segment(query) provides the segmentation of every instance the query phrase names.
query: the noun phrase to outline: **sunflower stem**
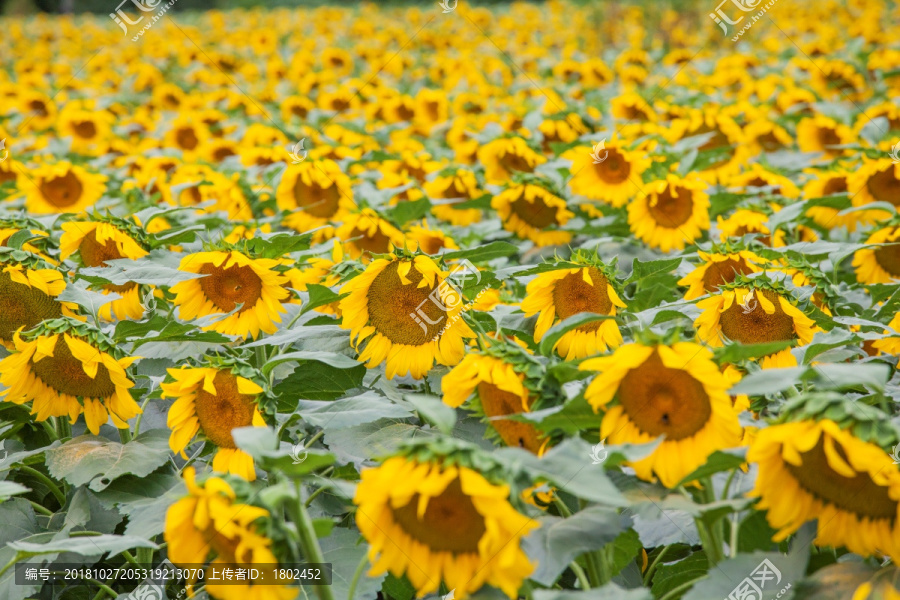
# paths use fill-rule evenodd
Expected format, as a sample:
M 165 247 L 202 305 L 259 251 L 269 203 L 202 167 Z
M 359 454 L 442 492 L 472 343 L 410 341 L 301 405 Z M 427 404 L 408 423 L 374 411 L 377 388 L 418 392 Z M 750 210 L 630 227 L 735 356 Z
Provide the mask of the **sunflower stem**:
M 582 568 L 576 561 L 571 561 L 573 562 L 569 564 L 571 569 L 575 574 L 580 583 L 582 589 L 584 590 L 591 589 L 591 584 L 585 572 Z
M 134 427 L 134 437 L 138 436 L 140 429 L 141 422 L 144 412 L 144 410 L 149 402 L 151 398 L 148 396 L 144 401 L 141 406 L 141 412 L 137 416 Z
M 351 580 L 348 592 L 348 600 L 353 600 L 358 582 L 362 574 L 364 568 L 368 561 L 368 557 L 367 554 L 364 554 L 357 567 L 355 571 Z
M 38 479 L 47 486 L 56 498 L 60 505 L 60 507 L 64 507 L 66 503 L 66 496 L 54 482 L 46 475 L 39 471 L 25 465 L 22 465 L 17 468 L 24 472 L 32 475 Z
M 122 444 L 126 444 L 132 440 L 131 431 L 127 428 L 123 428 L 119 430 L 120 440 Z
M 28 500 L 34 510 L 46 516 L 53 516 L 54 512 L 40 505 L 33 501 Z
M 693 586 L 701 577 L 684 583 L 672 589 L 658 600 L 673 600 L 678 597 L 681 592 L 686 590 Z
M 667 552 L 671 549 L 672 545 L 665 545 L 649 566 L 643 578 L 643 585 L 648 586 L 652 577 L 652 575 L 658 565 Z
M 597 566 L 594 559 L 595 558 L 592 553 L 585 553 L 586 570 L 588 579 L 590 584 L 589 588 L 600 587 L 600 577 Z
M 313 563 L 321 563 L 325 562 L 312 522 L 303 499 L 301 486 L 299 481 L 294 481 L 296 496 L 296 501 L 288 504 L 289 511 L 296 525 L 306 560 Z M 330 586 L 318 585 L 313 587 L 320 600 L 335 600 Z
M 152 565 L 154 552 L 153 548 L 136 548 L 136 562 L 141 564 Z

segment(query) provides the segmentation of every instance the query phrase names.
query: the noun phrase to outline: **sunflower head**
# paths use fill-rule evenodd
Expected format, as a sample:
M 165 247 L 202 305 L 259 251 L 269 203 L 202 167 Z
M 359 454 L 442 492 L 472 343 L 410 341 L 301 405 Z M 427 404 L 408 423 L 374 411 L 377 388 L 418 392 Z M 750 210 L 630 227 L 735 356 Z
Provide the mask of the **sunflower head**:
M 26 187 L 26 207 L 30 212 L 42 214 L 78 213 L 93 205 L 105 193 L 107 176 L 96 173 L 92 173 L 81 167 L 67 162 L 61 162 L 54 164 L 45 164 L 31 170 L 28 175 L 34 184 Z
M 472 451 L 448 455 L 425 447 L 418 452 L 411 450 L 388 459 L 377 467 L 364 470 L 354 498 L 357 509 L 357 525 L 369 544 L 370 573 L 375 576 L 389 571 L 397 577 L 406 576 L 421 596 L 436 591 L 442 582 L 460 598 L 465 598 L 485 585 L 497 587 L 512 599 L 534 567 L 520 547 L 521 539 L 537 526 L 536 522 L 519 513 L 509 501 L 516 500 L 508 485 L 473 468 L 470 458 Z M 418 565 L 432 565 L 426 572 Z
M 45 321 L 26 333 L 16 332 L 13 336 L 14 352 L 0 362 L 0 382 L 7 387 L 0 394 L 7 401 L 19 404 L 32 403 L 32 412 L 40 422 L 52 416 L 68 416 L 72 424 L 82 412 L 89 430 L 96 435 L 110 417 L 118 428 L 128 428 L 127 420 L 142 412 L 128 391 L 135 385 L 125 371 L 138 357 L 124 357 L 112 341 L 95 328 L 71 318 L 63 317 Z
M 585 390 L 585 397 L 595 410 L 603 410 L 600 438 L 613 444 L 628 443 L 647 443 L 661 436 L 665 436 L 662 442 L 650 455 L 631 464 L 639 478 L 650 480 L 657 476 L 663 485 L 671 488 L 704 463 L 712 452 L 739 445 L 741 438 L 741 428 L 727 391 L 734 384 L 731 379 L 722 374 L 708 349 L 692 343 L 679 342 L 669 345 L 630 344 L 622 346 L 609 356 L 583 361 L 579 369 L 600 372 Z
M 732 248 L 728 248 L 716 249 L 712 252 L 697 251 L 697 255 L 704 262 L 681 280 L 677 284 L 690 286 L 685 295 L 685 300 L 691 300 L 710 293 L 715 293 L 722 285 L 732 282 L 737 276 L 752 273 L 759 272 L 767 260 L 747 250 Z
M 172 430 L 169 442 L 172 450 L 185 456 L 184 450 L 199 432 L 218 449 L 212 465 L 214 470 L 231 473 L 251 481 L 256 478 L 252 457 L 236 447 L 232 434 L 233 429 L 252 426 L 264 427 L 265 423 L 259 409 L 260 402 L 272 401 L 260 384 L 264 379 L 255 369 L 238 357 L 209 357 L 199 366 L 189 365 L 167 370 L 171 381 L 161 384 L 162 396 L 176 399 L 168 413 L 168 425 Z
M 644 153 L 631 150 L 621 141 L 614 138 L 611 142 L 605 142 L 601 148 L 593 146 L 579 146 L 565 152 L 562 157 L 572 160 L 570 186 L 571 192 L 593 200 L 599 200 L 615 207 L 620 207 L 639 194 L 643 174 L 651 166 L 651 161 Z
M 464 340 L 475 336 L 460 314 L 464 309 L 464 298 L 460 289 L 430 257 L 421 253 L 413 254 L 401 251 L 371 262 L 366 269 L 343 286 L 340 292 L 348 296 L 340 301 L 341 327 L 351 331 L 351 343 L 358 348 L 365 343 L 359 357 L 371 369 L 385 362 L 388 378 L 408 373 L 420 380 L 436 363 L 453 366 L 463 358 Z
M 548 188 L 546 182 L 535 177 L 529 177 L 503 191 L 491 199 L 491 207 L 495 209 L 503 222 L 504 229 L 515 233 L 521 238 L 530 240 L 538 246 L 560 245 L 570 242 L 572 234 L 561 229 L 574 215 L 567 207 L 566 201 Z
M 673 249 L 682 250 L 686 245 L 699 239 L 710 226 L 709 213 L 710 200 L 705 190 L 709 187 L 708 183 L 697 176 L 680 177 L 674 174 L 668 174 L 665 179 L 647 184 L 637 199 L 628 205 L 628 223 L 632 233 L 650 246 L 667 252 Z
M 545 157 L 531 148 L 524 139 L 517 137 L 508 137 L 495 140 L 483 146 L 478 152 L 478 158 L 485 168 L 485 176 L 488 183 L 501 184 L 509 181 L 515 173 L 533 173 L 536 167 L 546 161 Z

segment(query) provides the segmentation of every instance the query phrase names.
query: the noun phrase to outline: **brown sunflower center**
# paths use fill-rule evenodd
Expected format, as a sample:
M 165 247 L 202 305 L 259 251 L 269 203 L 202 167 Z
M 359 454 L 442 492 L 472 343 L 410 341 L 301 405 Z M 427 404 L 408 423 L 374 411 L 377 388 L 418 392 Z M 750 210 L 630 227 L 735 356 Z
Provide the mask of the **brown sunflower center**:
M 23 327 L 27 331 L 44 320 L 62 317 L 61 304 L 35 287 L 30 287 L 13 281 L 8 273 L 0 272 L 0 340 L 8 342 L 12 340 L 13 334 L 18 328 Z
M 78 121 L 72 124 L 72 126 L 75 134 L 79 137 L 85 139 L 89 139 L 94 138 L 97 134 L 97 130 L 95 124 L 91 121 Z
M 758 137 L 757 141 L 764 150 L 769 152 L 777 150 L 783 147 L 784 145 L 778 138 L 774 132 L 769 132 Z
M 874 255 L 877 262 L 881 267 L 891 275 L 895 277 L 900 277 L 900 244 L 881 246 L 874 250 Z
M 99 364 L 94 378 L 89 377 L 84 371 L 81 361 L 73 356 L 63 335 L 59 335 L 54 350 L 54 356 L 46 357 L 31 365 L 32 371 L 44 384 L 62 394 L 66 394 L 76 397 L 105 399 L 114 396 L 116 389 L 104 364 Z
M 200 388 L 195 401 L 195 408 L 199 424 L 204 434 L 219 447 L 228 448 L 236 448 L 231 432 L 235 428 L 251 426 L 255 408 L 254 397 L 250 395 L 240 394 L 238 390 L 236 377 L 228 371 L 218 371 L 214 377 L 213 384 L 216 390 L 215 396 Z
M 83 190 L 83 185 L 75 173 L 68 171 L 65 175 L 53 177 L 42 182 L 40 186 L 40 190 L 43 197 L 46 201 L 54 206 L 61 208 L 68 207 L 77 203 L 81 197 Z
M 670 228 L 677 228 L 689 220 L 693 212 L 693 191 L 683 188 L 676 188 L 673 195 L 672 185 L 668 185 L 662 192 L 656 195 L 656 203 L 648 202 L 648 211 L 658 226 Z
M 582 312 L 594 313 L 607 315 L 611 313 L 613 305 L 607 290 L 608 281 L 601 271 L 595 267 L 591 267 L 587 270 L 593 283 L 589 284 L 584 281 L 582 270 L 566 275 L 555 284 L 553 291 L 553 302 L 556 313 L 561 320 Z M 584 331 L 596 331 L 603 323 L 599 321 L 581 326 L 577 330 Z
M 655 436 L 665 434 L 667 440 L 679 440 L 690 437 L 702 429 L 711 418 L 711 407 L 709 398 L 701 383 L 684 370 L 665 367 L 658 353 L 654 351 L 644 363 L 628 372 L 622 380 L 618 390 L 619 400 L 628 417 L 642 432 Z
M 327 188 L 322 188 L 316 184 L 306 184 L 302 178 L 298 177 L 293 188 L 293 195 L 298 207 L 314 217 L 323 218 L 330 218 L 336 213 L 339 207 L 340 192 L 335 184 Z
M 616 149 L 608 149 L 608 155 L 604 161 L 592 165 L 598 177 L 608 184 L 620 184 L 627 180 L 630 174 L 631 166 L 624 156 Z
M 204 294 L 216 307 L 224 312 L 229 313 L 235 309 L 238 303 L 243 304 L 239 312 L 243 312 L 254 307 L 261 296 L 262 290 L 262 282 L 258 275 L 248 266 L 241 266 L 235 265 L 227 268 L 217 267 L 212 264 L 205 264 L 200 268 L 199 273 L 207 276 L 200 279 L 200 286 Z
M 40 117 L 45 117 L 49 115 L 49 111 L 46 104 L 40 100 L 34 100 L 30 101 L 28 105 L 33 113 Z
M 784 312 L 780 304 L 778 295 L 774 292 L 767 290 L 756 290 L 754 295 L 762 295 L 773 304 L 775 310 L 773 314 L 768 314 L 754 297 L 753 302 L 748 300 L 745 307 L 739 304 L 737 298 L 728 309 L 721 314 L 720 323 L 722 334 L 731 340 L 746 344 L 754 344 L 795 339 L 794 325 L 792 317 Z
M 842 142 L 835 129 L 830 127 L 819 127 L 817 130 L 817 138 L 820 146 L 827 152 L 832 151 L 831 146 L 840 145 Z
M 351 232 L 350 237 L 354 245 L 364 253 L 386 253 L 390 251 L 391 241 L 388 235 L 382 232 L 380 228 L 376 230 L 374 234 L 370 234 L 367 230 L 363 230 L 355 227 Z
M 116 242 L 112 239 L 108 240 L 103 244 L 99 243 L 96 237 L 96 230 L 93 230 L 85 235 L 80 245 L 79 250 L 80 255 L 83 262 L 87 267 L 98 267 L 107 266 L 105 261 L 120 259 L 125 257 L 119 252 Z
M 510 204 L 511 212 L 517 216 L 526 223 L 537 229 L 543 229 L 549 226 L 557 223 L 557 208 L 549 206 L 543 199 L 539 197 L 535 198 L 533 202 L 526 200 L 523 193 L 521 196 Z
M 823 195 L 825 196 L 843 193 L 847 193 L 848 189 L 847 179 L 844 177 L 835 177 L 828 180 L 828 181 L 823 188 Z
M 900 181 L 894 175 L 893 165 L 887 169 L 876 173 L 869 178 L 866 185 L 870 193 L 876 200 L 889 202 L 895 206 L 900 206 Z
M 180 148 L 188 150 L 193 150 L 199 145 L 199 141 L 193 129 L 189 127 L 184 127 L 177 130 L 175 138 L 176 138 L 176 142 Z
M 420 494 L 414 494 L 407 504 L 398 508 L 391 508 L 393 519 L 410 537 L 423 544 L 433 552 L 449 552 L 455 554 L 474 554 L 478 552 L 478 543 L 486 532 L 484 517 L 478 512 L 471 499 L 463 492 L 459 478 L 452 481 L 440 495 L 430 498 L 426 509 L 421 519 L 417 515 Z
M 394 343 L 406 345 L 420 346 L 435 338 L 447 323 L 447 314 L 440 304 L 429 297 L 438 286 L 417 287 L 422 280 L 422 274 L 412 267 L 406 277 L 411 283 L 404 285 L 397 271 L 400 262 L 392 262 L 372 282 L 367 294 L 368 302 L 369 321 L 376 330 Z
M 708 264 L 707 268 L 703 276 L 703 281 L 704 287 L 707 292 L 714 292 L 718 290 L 719 286 L 732 282 L 737 276 L 752 272 L 752 268 L 743 258 L 735 259 L 730 258 L 719 262 L 714 261 Z
M 829 464 L 825 451 L 824 433 L 822 433 L 816 445 L 808 451 L 800 453 L 801 465 L 797 466 L 785 462 L 785 467 L 803 488 L 823 502 L 867 519 L 886 519 L 893 522 L 897 515 L 898 502 L 890 498 L 887 487 L 876 484 L 867 473 L 863 472 L 849 478 L 836 472 Z M 847 454 L 839 443 L 835 442 L 834 447 L 838 455 L 847 463 Z
M 426 236 L 418 242 L 422 251 L 430 255 L 434 255 L 444 247 L 444 240 L 436 235 Z
M 541 444 L 539 433 L 532 424 L 506 419 L 498 419 L 494 418 L 523 412 L 521 399 L 517 395 L 502 390 L 494 384 L 486 382 L 480 382 L 477 387 L 477 392 L 486 416 L 492 418 L 490 424 L 508 446 L 523 448 L 537 454 Z
M 514 153 L 505 153 L 499 160 L 500 166 L 508 172 L 524 172 L 529 173 L 533 172 L 534 167 L 530 165 L 528 161 L 524 156 Z

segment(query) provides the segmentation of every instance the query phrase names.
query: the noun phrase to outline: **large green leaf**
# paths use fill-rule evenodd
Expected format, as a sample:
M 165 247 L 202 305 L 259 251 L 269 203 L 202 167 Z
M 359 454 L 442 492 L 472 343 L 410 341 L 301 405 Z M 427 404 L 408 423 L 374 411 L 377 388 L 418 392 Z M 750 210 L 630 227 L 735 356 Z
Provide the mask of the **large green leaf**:
M 298 401 L 296 412 L 307 422 L 315 426 L 327 429 L 339 429 L 369 423 L 382 418 L 404 418 L 411 417 L 412 413 L 406 408 L 389 400 L 385 397 L 373 392 L 366 392 L 358 396 L 329 402 L 306 400 Z
M 282 411 L 289 412 L 296 408 L 298 399 L 319 400 L 333 400 L 343 395 L 349 390 L 356 388 L 361 385 L 367 369 L 363 364 L 353 368 L 340 368 L 318 361 L 304 361 L 286 378 L 275 386 L 274 390 L 275 394 L 280 396 L 279 407 Z
M 41 543 L 23 541 L 11 542 L 7 546 L 17 552 L 20 559 L 45 554 L 52 554 L 65 552 L 78 554 L 84 556 L 96 556 L 108 553 L 112 555 L 136 548 L 147 548 L 158 549 L 157 544 L 145 539 L 134 536 L 103 534 L 104 535 L 74 537 L 57 539 Z

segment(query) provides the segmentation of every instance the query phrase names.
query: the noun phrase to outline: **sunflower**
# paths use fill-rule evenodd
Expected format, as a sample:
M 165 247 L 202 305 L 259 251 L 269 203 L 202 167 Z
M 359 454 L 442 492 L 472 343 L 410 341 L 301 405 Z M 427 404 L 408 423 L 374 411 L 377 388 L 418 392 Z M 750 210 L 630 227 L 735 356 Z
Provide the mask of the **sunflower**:
M 161 384 L 162 396 L 177 399 L 169 409 L 167 424 L 172 431 L 169 440 L 170 448 L 187 459 L 184 450 L 199 431 L 219 448 L 211 465 L 214 471 L 230 473 L 251 481 L 256 478 L 252 457 L 236 447 L 231 433 L 233 429 L 252 426 L 266 427 L 254 398 L 264 390 L 253 381 L 238 375 L 229 368 L 202 367 L 198 368 L 183 366 L 177 369 L 171 368 L 167 370 L 173 382 Z
M 117 357 L 110 342 L 98 334 L 83 336 L 73 330 L 85 326 L 66 320 L 51 320 L 25 334 L 17 332 L 12 335 L 15 351 L 0 362 L 0 384 L 7 386 L 0 394 L 7 401 L 17 404 L 32 402 L 32 412 L 37 421 L 45 421 L 51 416 L 59 417 L 68 416 L 72 424 L 82 412 L 89 430 L 96 436 L 109 417 L 118 428 L 128 428 L 127 420 L 143 412 L 128 391 L 135 385 L 128 377 L 125 371 L 138 357 Z
M 848 179 L 849 194 L 853 205 L 859 207 L 875 202 L 886 202 L 900 208 L 900 163 L 894 163 L 890 157 L 876 160 L 863 160 L 862 165 L 851 174 Z M 872 222 L 889 218 L 891 214 L 884 210 L 873 210 L 862 213 Z
M 230 220 L 245 221 L 253 218 L 252 210 L 235 176 L 229 177 L 206 165 L 194 164 L 183 164 L 175 169 L 166 185 L 161 187 L 164 200 L 184 206 L 193 206 L 210 202 L 211 206 L 201 209 L 207 213 L 226 211 Z M 179 190 L 177 198 L 171 197 L 175 189 Z
M 757 163 L 753 163 L 748 170 L 729 179 L 727 183 L 727 187 L 748 188 L 765 188 L 767 191 L 757 190 L 745 190 L 753 195 L 766 196 L 780 196 L 786 198 L 795 199 L 799 197 L 801 191 L 790 179 L 763 167 Z
M 722 219 L 721 215 L 717 217 L 717 225 L 720 232 L 720 240 L 724 242 L 731 238 L 741 237 L 752 233 L 759 234 L 759 241 L 764 244 L 776 247 L 784 246 L 785 232 L 777 229 L 773 238 L 767 223 L 771 216 L 759 210 L 739 209 L 726 219 Z
M 508 182 L 512 177 L 514 173 L 533 173 L 536 166 L 544 163 L 547 159 L 530 148 L 525 140 L 519 137 L 497 139 L 481 147 L 477 153 L 479 161 L 484 167 L 487 183 L 494 184 L 502 184 Z
M 772 539 L 777 542 L 782 541 L 808 521 L 818 520 L 816 544 L 820 546 L 844 547 L 862 556 L 887 555 L 897 561 L 900 557 L 900 472 L 890 456 L 879 447 L 856 437 L 833 421 L 825 419 L 818 421 L 806 420 L 772 426 L 760 431 L 747 456 L 749 462 L 759 464 L 759 473 L 751 495 L 761 497 L 757 508 L 767 510 L 766 519 L 777 532 Z
M 870 344 L 871 350 L 877 351 L 872 354 L 876 354 L 881 352 L 893 355 L 900 355 L 900 337 L 895 336 L 891 336 L 889 330 L 884 330 L 885 337 L 876 340 L 866 341 Z M 896 332 L 900 332 L 900 312 L 897 312 L 888 324 L 889 328 Z
M 856 211 L 846 215 L 840 215 L 841 209 L 828 206 L 822 205 L 818 206 L 812 206 L 806 210 L 806 215 L 822 228 L 835 228 L 843 226 L 850 232 L 854 232 L 859 224 L 871 224 L 878 220 L 879 211 Z M 813 178 L 808 181 L 803 189 L 803 196 L 809 199 L 815 199 L 838 195 L 846 195 L 849 191 L 849 181 L 851 173 L 847 170 L 840 169 L 824 172 L 819 171 L 813 172 Z
M 216 556 L 211 565 L 251 567 L 255 565 L 275 566 L 279 562 L 270 549 L 273 541 L 261 534 L 256 521 L 271 517 L 267 509 L 236 502 L 236 493 L 226 481 L 218 477 L 210 477 L 201 485 L 197 485 L 194 467 L 187 467 L 182 474 L 189 494 L 176 502 L 166 511 L 164 537 L 168 545 L 168 558 L 176 565 L 203 565 L 211 554 Z M 284 585 L 257 585 L 232 582 L 224 584 L 207 581 L 205 589 L 211 596 L 220 600 L 293 600 L 298 590 Z
M 621 143 L 613 142 L 601 151 L 594 152 L 593 147 L 581 146 L 573 148 L 564 153 L 561 157 L 573 160 L 569 171 L 572 175 L 569 185 L 573 194 L 581 195 L 593 200 L 600 200 L 616 207 L 622 207 L 639 192 L 643 174 L 651 164 L 651 160 L 643 153 L 626 150 Z
M 797 139 L 800 149 L 805 152 L 821 152 L 828 160 L 836 158 L 846 153 L 845 149 L 835 147 L 850 143 L 854 138 L 852 130 L 847 126 L 831 118 L 820 114 L 815 115 L 801 120 L 797 126 Z
M 490 355 L 472 352 L 466 355 L 461 362 L 442 378 L 443 402 L 456 409 L 474 395 L 477 400 L 478 409 L 489 419 L 489 424 L 507 446 L 523 448 L 535 454 L 539 453 L 543 443 L 541 434 L 531 423 L 501 418 L 509 415 L 529 412 L 535 397 L 524 384 L 526 377 L 523 366 L 516 370 L 517 362 Z
M 709 197 L 705 191 L 709 185 L 697 176 L 683 178 L 670 173 L 665 179 L 647 184 L 650 193 L 643 191 L 638 198 L 628 205 L 628 221 L 631 232 L 637 237 L 652 247 L 667 252 L 673 249 L 682 250 L 687 243 L 692 243 L 702 236 L 702 232 L 709 229 Z
M 67 286 L 63 274 L 54 269 L 48 268 L 41 261 L 33 260 L 22 263 L 0 258 L 0 326 L 0 343 L 11 349 L 15 332 L 21 329 L 29 330 L 43 321 L 64 316 L 75 316 L 76 305 L 55 300 Z
M 704 311 L 694 322 L 698 338 L 713 347 L 722 347 L 726 339 L 743 344 L 759 344 L 780 341 L 795 341 L 802 346 L 810 343 L 815 333 L 819 330 L 813 321 L 794 305 L 785 294 L 768 287 L 755 287 L 758 280 L 751 280 L 738 276 L 734 282 L 720 287 L 719 293 L 697 303 L 697 307 Z M 763 368 L 795 367 L 797 363 L 789 347 L 764 358 L 761 363 Z
M 91 173 L 81 167 L 64 162 L 45 164 L 32 169 L 27 175 L 33 185 L 26 186 L 26 208 L 29 212 L 43 214 L 78 213 L 93 205 L 105 193 L 107 177 L 101 174 Z
M 701 152 L 713 153 L 714 162 L 708 164 L 698 171 L 701 177 L 713 183 L 722 183 L 740 171 L 741 167 L 751 156 L 745 133 L 732 117 L 726 112 L 714 108 L 703 110 L 691 110 L 683 118 L 675 119 L 670 128 L 665 134 L 668 139 L 672 143 L 703 134 L 712 134 L 710 138 L 696 149 Z
M 60 112 L 57 127 L 59 135 L 65 137 L 72 137 L 71 150 L 74 153 L 91 156 L 100 156 L 106 153 L 108 149 L 108 141 L 112 134 L 112 126 L 114 122 L 114 117 L 106 111 L 92 111 L 66 107 Z
M 496 210 L 503 223 L 504 229 L 515 233 L 521 238 L 530 240 L 538 246 L 567 244 L 571 239 L 572 233 L 559 229 L 575 215 L 567 209 L 566 201 L 540 186 L 530 183 L 516 184 L 492 198 L 491 207 Z
M 423 189 L 428 198 L 442 200 L 457 200 L 456 203 L 476 199 L 484 194 L 479 188 L 475 174 L 470 170 L 458 169 L 451 175 L 441 175 L 424 183 Z M 481 210 L 473 208 L 456 208 L 453 203 L 433 203 L 432 214 L 437 218 L 458 226 L 468 226 L 481 220 L 483 214 Z
M 734 383 L 721 372 L 713 360 L 711 351 L 697 344 L 680 342 L 672 345 L 649 346 L 635 343 L 622 346 L 609 356 L 585 360 L 578 368 L 600 372 L 585 390 L 585 397 L 595 411 L 604 410 L 599 436 L 613 444 L 650 442 L 662 434 L 666 437 L 650 456 L 629 464 L 639 478 L 651 481 L 655 475 L 665 487 L 674 487 L 686 476 L 704 464 L 713 452 L 739 445 L 741 438 L 741 428 L 727 391 Z
M 730 283 L 739 275 L 758 272 L 762 270 L 759 265 L 764 264 L 768 261 L 752 252 L 744 250 L 733 252 L 726 251 L 722 253 L 708 253 L 698 250 L 697 255 L 704 262 L 679 281 L 677 285 L 690 286 L 684 296 L 684 300 L 692 300 L 708 293 L 714 293 L 724 284 Z
M 179 271 L 198 274 L 202 277 L 179 282 L 170 288 L 175 295 L 174 304 L 180 308 L 180 318 L 187 321 L 220 313 L 229 315 L 202 328 L 230 335 L 257 338 L 260 332 L 273 333 L 281 321 L 280 313 L 286 312 L 281 303 L 290 293 L 283 285 L 289 280 L 273 269 L 279 264 L 275 259 L 253 259 L 237 250 L 201 252 L 184 256 L 180 262 Z
M 309 283 L 329 287 L 337 285 L 341 279 L 341 275 L 333 271 L 334 267 L 341 264 L 343 259 L 343 252 L 341 244 L 335 242 L 331 259 L 320 257 L 310 258 L 299 272 L 292 277 L 290 287 L 300 292 L 307 291 Z M 341 317 L 339 302 L 333 302 L 316 308 L 312 310 Z
M 876 247 L 864 248 L 854 253 L 852 265 L 854 267 L 857 281 L 864 284 L 876 284 L 891 283 L 900 279 L 900 227 L 896 226 L 889 226 L 880 229 L 869 235 L 866 241 L 866 245 L 884 244 Z
M 365 341 L 365 347 L 358 358 L 371 369 L 386 362 L 387 378 L 409 374 L 416 379 L 422 379 L 435 363 L 451 366 L 463 359 L 465 338 L 471 338 L 475 335 L 461 317 L 463 300 L 431 258 L 420 255 L 410 258 L 378 259 L 370 263 L 364 272 L 352 279 L 341 288 L 340 293 L 349 295 L 340 301 L 341 327 L 350 330 L 351 342 L 356 349 Z
M 408 228 L 405 235 L 408 247 L 411 251 L 415 252 L 417 248 L 421 248 L 425 254 L 433 255 L 438 253 L 443 249 L 454 250 L 458 250 L 459 248 L 455 241 L 442 231 L 438 229 L 431 229 L 428 225 L 427 221 L 423 220 L 421 225 L 413 225 Z
M 363 470 L 354 499 L 357 509 L 356 521 L 360 531 L 369 543 L 370 576 L 376 576 L 389 571 L 396 577 L 406 576 L 421 597 L 437 590 L 442 581 L 462 600 L 486 584 L 499 588 L 510 598 L 515 598 L 524 579 L 533 571 L 534 567 L 520 547 L 521 539 L 538 526 L 536 522 L 517 512 L 509 502 L 509 486 L 493 484 L 476 471 L 461 465 L 444 465 L 434 462 L 422 462 L 399 456 L 388 459 L 378 467 Z
M 403 233 L 388 221 L 380 216 L 372 208 L 366 208 L 359 212 L 350 214 L 346 216 L 342 225 L 336 229 L 335 236 L 344 243 L 347 254 L 354 259 L 360 259 L 364 262 L 368 262 L 373 254 L 382 254 L 391 252 L 395 247 L 403 247 Z
M 106 261 L 126 258 L 137 259 L 147 255 L 148 251 L 130 234 L 111 223 L 94 221 L 79 221 L 62 224 L 63 234 L 60 240 L 60 259 L 64 260 L 77 252 L 83 265 L 87 267 L 100 267 L 107 266 Z M 139 285 L 132 282 L 121 285 L 103 285 L 103 294 L 119 294 L 120 298 L 102 305 L 98 310 L 98 315 L 102 320 L 109 321 L 120 319 L 139 319 L 144 313 Z
M 302 233 L 323 226 L 333 225 L 342 220 L 347 213 L 355 207 L 350 180 L 348 176 L 342 172 L 338 164 L 331 160 L 325 159 L 289 165 L 283 174 L 275 192 L 276 201 L 279 209 L 288 213 L 283 222 L 286 226 Z
M 540 274 L 527 284 L 526 295 L 520 307 L 528 318 L 539 313 L 534 332 L 534 340 L 539 343 L 551 326 L 573 315 L 584 312 L 610 316 L 616 316 L 616 307 L 626 308 L 611 283 L 613 279 L 603 266 L 585 263 L 585 265 L 573 268 L 560 268 Z M 586 324 L 566 333 L 556 344 L 556 351 L 566 360 L 578 359 L 606 351 L 608 347 L 618 347 L 622 342 L 622 337 L 614 318 Z M 576 258 L 573 262 L 581 262 Z

